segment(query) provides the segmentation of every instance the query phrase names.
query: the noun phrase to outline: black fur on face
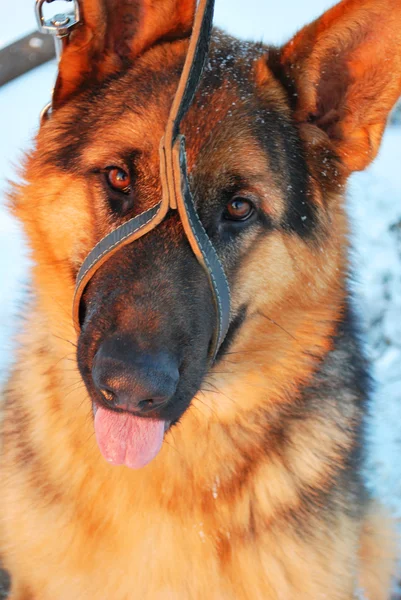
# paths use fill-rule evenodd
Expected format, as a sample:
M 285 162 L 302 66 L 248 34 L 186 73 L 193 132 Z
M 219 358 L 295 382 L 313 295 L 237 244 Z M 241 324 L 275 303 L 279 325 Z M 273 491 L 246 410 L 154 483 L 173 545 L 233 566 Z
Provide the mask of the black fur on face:
M 95 275 L 86 288 L 82 305 L 83 322 L 78 351 L 78 364 L 92 399 L 95 403 L 105 403 L 94 383 L 92 374 L 95 357 L 104 341 L 113 337 L 126 355 L 127 363 L 141 356 L 156 357 L 167 354 L 170 362 L 178 369 L 179 379 L 176 391 L 167 404 L 157 411 L 150 411 L 144 416 L 155 417 L 170 422 L 178 420 L 200 387 L 209 362 L 209 348 L 214 334 L 215 316 L 212 295 L 206 275 L 196 259 L 185 237 L 177 215 L 171 213 L 161 225 L 134 243 L 116 253 Z

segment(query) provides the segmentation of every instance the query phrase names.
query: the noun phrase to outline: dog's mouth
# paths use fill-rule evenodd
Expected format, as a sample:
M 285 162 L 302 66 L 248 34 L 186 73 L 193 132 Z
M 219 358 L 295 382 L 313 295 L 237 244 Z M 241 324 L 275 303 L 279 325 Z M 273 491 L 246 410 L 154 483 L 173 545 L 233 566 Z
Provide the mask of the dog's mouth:
M 144 467 L 158 455 L 162 447 L 164 436 L 170 425 L 168 421 L 157 419 L 141 417 L 126 411 L 117 412 L 109 410 L 101 405 L 93 403 L 95 435 L 99 448 L 106 461 L 115 466 L 125 466 L 132 469 L 139 469 Z
M 94 335 L 95 347 L 102 347 L 101 351 L 90 350 L 93 340 L 87 347 L 84 343 L 79 353 L 81 371 L 92 400 L 95 435 L 99 449 L 104 459 L 113 466 L 125 466 L 132 469 L 141 469 L 157 457 L 162 448 L 165 435 L 171 427 L 179 422 L 189 406 L 193 398 L 201 387 L 208 365 L 206 343 L 203 352 L 198 351 L 187 360 L 169 358 L 169 354 L 156 354 L 144 361 L 143 355 L 135 351 L 135 346 L 130 336 L 124 340 L 121 333 L 117 339 L 112 337 L 98 344 Z M 243 307 L 231 325 L 225 346 L 229 344 L 244 320 L 246 308 Z M 227 349 L 222 347 L 219 355 Z M 154 400 L 142 400 L 146 397 Z
M 165 435 L 170 427 L 180 421 L 200 387 L 207 367 L 207 346 L 203 356 L 192 357 L 188 360 L 179 354 L 167 350 L 150 353 L 146 353 L 138 349 L 133 335 L 125 335 L 121 334 L 102 337 L 102 342 L 95 342 L 96 350 L 92 349 L 93 339 L 91 335 L 81 335 L 78 356 L 78 365 L 90 396 L 93 410 L 95 436 L 99 450 L 103 457 L 110 465 L 127 467 L 133 469 L 141 469 L 157 457 L 162 448 Z

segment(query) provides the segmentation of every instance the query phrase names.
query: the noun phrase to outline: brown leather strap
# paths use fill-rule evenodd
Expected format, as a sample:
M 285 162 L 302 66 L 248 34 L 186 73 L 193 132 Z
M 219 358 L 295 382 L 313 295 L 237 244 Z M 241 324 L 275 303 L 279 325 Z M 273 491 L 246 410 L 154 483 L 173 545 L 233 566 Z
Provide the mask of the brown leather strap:
M 173 153 L 174 143 L 178 136 L 181 123 L 192 102 L 201 78 L 208 51 L 213 19 L 214 0 L 200 0 L 196 15 L 188 51 L 179 83 L 170 112 L 162 145 L 164 151 L 166 180 L 162 178 L 163 192 L 167 194 L 174 190 Z M 170 208 L 176 208 L 175 194 L 170 199 Z
M 180 135 L 180 124 L 191 104 L 202 74 L 208 51 L 213 18 L 214 0 L 200 0 L 187 55 L 177 90 L 170 113 L 165 133 L 160 146 L 160 174 L 162 186 L 162 199 L 160 203 L 117 228 L 98 243 L 85 260 L 78 275 L 73 307 L 73 317 L 76 330 L 80 331 L 79 312 L 80 304 L 86 285 L 103 263 L 122 247 L 134 241 L 159 225 L 166 215 L 169 209 L 178 209 L 185 233 L 197 259 L 204 269 L 209 281 L 215 302 L 217 320 L 214 338 L 210 351 L 211 360 L 214 359 L 227 333 L 230 314 L 230 295 L 229 286 L 221 263 L 196 212 L 188 180 L 184 136 Z

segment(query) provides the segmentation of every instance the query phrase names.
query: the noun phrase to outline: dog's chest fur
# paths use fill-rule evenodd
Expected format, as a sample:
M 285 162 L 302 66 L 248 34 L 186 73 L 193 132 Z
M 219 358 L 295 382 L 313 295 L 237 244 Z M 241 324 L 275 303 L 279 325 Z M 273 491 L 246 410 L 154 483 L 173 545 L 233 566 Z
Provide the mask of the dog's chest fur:
M 310 388 L 306 389 L 298 413 L 269 429 L 262 413 L 255 419 L 239 410 L 235 426 L 211 421 L 209 412 L 190 411 L 172 432 L 158 460 L 140 473 L 109 467 L 98 455 L 89 424 L 84 431 L 77 429 L 71 415 L 52 412 L 54 382 L 42 360 L 31 365 L 31 377 L 47 397 L 46 414 L 37 415 L 28 407 L 14 410 L 14 427 L 27 433 L 23 439 L 14 437 L 11 423 L 5 437 L 6 451 L 26 464 L 20 475 L 22 486 L 9 487 L 4 501 L 15 506 L 12 526 L 18 526 L 24 544 L 12 552 L 18 565 L 34 553 L 39 557 L 34 574 L 27 578 L 41 583 L 41 600 L 132 599 L 214 599 L 319 598 L 336 590 L 334 598 L 349 598 L 359 570 L 357 554 L 361 534 L 358 516 L 363 500 L 363 486 L 352 479 L 357 455 L 351 460 L 348 437 L 341 438 L 340 431 L 348 419 L 354 423 L 361 420 L 359 383 L 363 377 L 363 364 L 357 364 L 354 353 L 356 348 L 349 326 L 344 325 L 333 351 L 320 368 Z M 337 397 L 331 414 L 327 410 L 335 380 L 344 398 Z M 62 439 L 55 433 L 54 418 L 71 433 Z M 36 418 L 45 425 L 40 434 L 33 427 Z M 246 449 L 249 461 L 232 456 Z M 315 565 L 313 577 L 305 577 L 310 564 Z M 260 453 L 261 435 L 265 436 L 265 453 Z M 13 386 L 24 385 L 20 374 Z M 350 507 L 347 515 L 342 512 L 344 502 Z M 353 369 L 345 367 L 354 356 Z M 37 449 L 29 444 L 32 435 Z M 9 394 L 9 411 L 14 408 Z M 333 559 L 327 563 L 326 550 Z M 58 577 L 48 578 L 49 571 Z M 34 511 L 31 503 L 35 491 Z

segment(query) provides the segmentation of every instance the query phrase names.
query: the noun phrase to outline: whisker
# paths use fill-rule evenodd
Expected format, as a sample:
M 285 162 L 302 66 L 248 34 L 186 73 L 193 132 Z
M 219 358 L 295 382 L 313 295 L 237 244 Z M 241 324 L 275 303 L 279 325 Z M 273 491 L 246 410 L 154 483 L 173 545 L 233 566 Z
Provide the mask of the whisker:
M 78 392 L 80 390 L 85 388 L 85 386 L 83 383 L 70 390 L 64 395 L 64 399 L 68 398 L 71 394 Z M 82 404 L 81 405 L 82 407 Z
M 275 325 L 281 330 L 285 333 L 291 338 L 295 341 L 298 341 L 296 337 L 287 330 L 273 319 L 267 315 L 262 312 L 263 311 L 258 311 L 257 313 Z
M 62 341 L 66 342 L 70 344 L 76 349 L 78 349 L 78 348 L 77 344 L 76 344 L 70 340 L 67 339 L 62 337 L 55 334 L 53 334 L 53 338 L 54 337 Z
M 220 421 L 220 420 L 217 414 L 213 408 L 209 405 L 204 402 L 196 395 L 195 394 L 194 399 L 201 403 L 207 408 L 211 411 L 211 413 L 215 416 L 218 421 Z M 198 390 L 201 392 L 204 390 Z M 199 411 L 199 408 L 198 409 Z
M 215 391 L 211 393 L 216 393 L 221 395 L 228 399 L 231 402 L 236 405 L 238 405 L 238 402 L 232 398 L 228 396 L 225 392 L 223 392 L 215 385 L 211 382 L 210 381 L 206 381 L 207 385 L 212 385 L 215 389 Z
M 68 354 L 62 357 L 55 363 L 51 366 L 54 368 L 58 366 L 60 362 L 65 361 L 63 360 L 67 360 L 73 362 L 74 362 L 74 360 L 68 357 L 72 356 L 72 354 Z

